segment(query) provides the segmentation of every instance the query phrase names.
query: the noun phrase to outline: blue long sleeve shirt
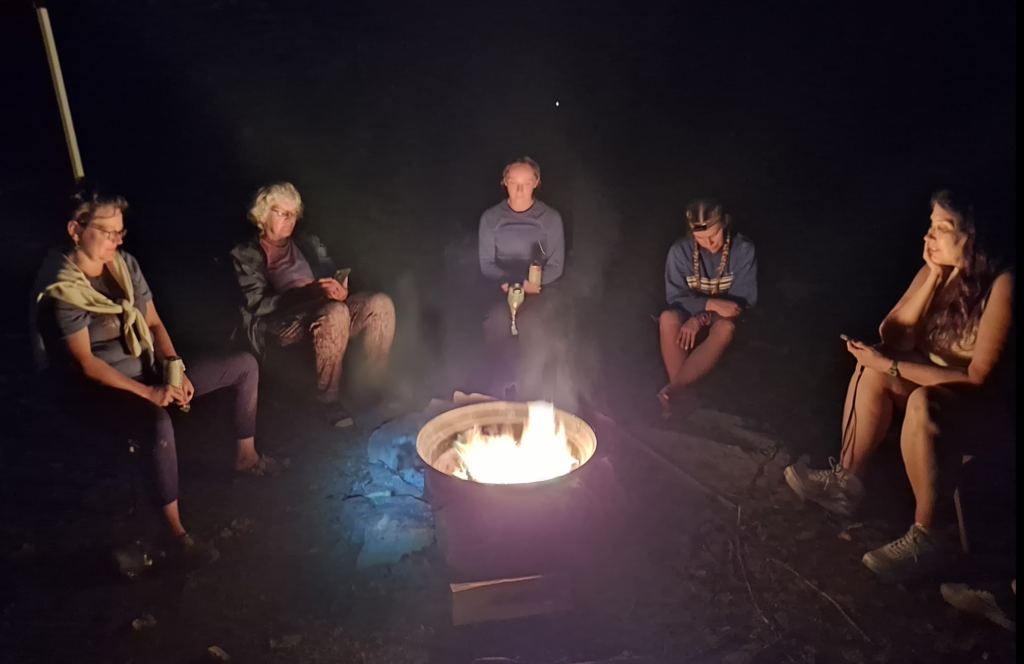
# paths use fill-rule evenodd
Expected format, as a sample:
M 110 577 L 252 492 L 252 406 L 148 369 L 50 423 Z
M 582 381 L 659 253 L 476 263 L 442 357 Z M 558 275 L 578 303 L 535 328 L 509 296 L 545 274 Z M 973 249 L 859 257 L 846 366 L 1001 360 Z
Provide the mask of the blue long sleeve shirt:
M 713 254 L 701 247 L 699 260 L 700 274 L 694 275 L 693 255 L 695 240 L 691 235 L 677 240 L 669 251 L 665 269 L 666 299 L 670 307 L 681 309 L 692 315 L 705 310 L 714 285 L 723 251 Z M 717 297 L 732 300 L 745 309 L 755 307 L 757 300 L 757 266 L 754 244 L 743 235 L 736 233 L 732 237 L 732 243 L 727 265 L 722 277 Z
M 535 200 L 533 205 L 525 212 L 515 212 L 503 201 L 485 211 L 481 217 L 479 229 L 479 257 L 481 271 L 485 278 L 506 282 L 526 282 L 531 261 L 538 260 L 542 263 L 542 284 L 550 284 L 562 276 L 565 256 L 565 240 L 562 220 L 559 213 L 539 200 Z

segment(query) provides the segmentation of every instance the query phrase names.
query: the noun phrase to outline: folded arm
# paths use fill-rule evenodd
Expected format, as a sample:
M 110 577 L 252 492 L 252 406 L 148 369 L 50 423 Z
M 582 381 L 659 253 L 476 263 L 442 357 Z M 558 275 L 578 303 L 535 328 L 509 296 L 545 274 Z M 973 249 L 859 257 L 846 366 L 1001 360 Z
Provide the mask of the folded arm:
M 885 346 L 900 351 L 912 350 L 917 344 L 918 328 L 923 317 L 941 284 L 942 274 L 925 265 L 918 273 L 902 297 L 882 322 L 879 329 L 880 338 Z
M 942 367 L 921 363 L 899 363 L 899 374 L 911 382 L 924 386 L 931 386 L 955 383 L 964 383 L 976 386 L 983 385 L 997 365 L 1007 344 L 1012 324 L 1013 304 L 1013 278 L 1005 273 L 998 277 L 993 284 L 986 306 L 980 320 L 972 359 L 966 370 Z

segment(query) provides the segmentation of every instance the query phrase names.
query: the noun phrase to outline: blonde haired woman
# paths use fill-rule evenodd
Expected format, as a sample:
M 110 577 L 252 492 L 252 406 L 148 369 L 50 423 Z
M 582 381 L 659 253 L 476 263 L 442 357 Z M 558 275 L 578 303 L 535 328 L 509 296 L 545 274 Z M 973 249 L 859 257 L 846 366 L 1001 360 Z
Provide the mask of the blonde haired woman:
M 339 399 L 343 359 L 351 337 L 365 333 L 365 347 L 372 376 L 379 381 L 386 369 L 395 330 L 395 311 L 391 299 L 383 293 L 349 295 L 347 271 L 338 272 L 323 243 L 316 236 L 296 230 L 296 225 L 303 213 L 302 197 L 291 183 L 283 182 L 260 188 L 247 215 L 259 231 L 258 235 L 232 250 L 235 273 L 245 299 L 241 309 L 243 327 L 253 351 L 260 357 L 274 354 L 287 347 L 304 344 L 312 346 L 317 378 L 317 400 L 323 407 L 327 418 L 337 425 L 352 424 Z

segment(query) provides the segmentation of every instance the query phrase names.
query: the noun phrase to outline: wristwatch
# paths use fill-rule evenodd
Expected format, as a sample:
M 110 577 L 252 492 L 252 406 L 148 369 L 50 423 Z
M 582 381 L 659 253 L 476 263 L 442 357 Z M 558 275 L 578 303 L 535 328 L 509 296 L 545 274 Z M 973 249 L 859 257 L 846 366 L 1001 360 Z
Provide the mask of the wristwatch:
M 899 375 L 898 364 L 898 360 L 893 360 L 893 361 L 888 371 L 888 374 L 893 377 L 898 377 Z

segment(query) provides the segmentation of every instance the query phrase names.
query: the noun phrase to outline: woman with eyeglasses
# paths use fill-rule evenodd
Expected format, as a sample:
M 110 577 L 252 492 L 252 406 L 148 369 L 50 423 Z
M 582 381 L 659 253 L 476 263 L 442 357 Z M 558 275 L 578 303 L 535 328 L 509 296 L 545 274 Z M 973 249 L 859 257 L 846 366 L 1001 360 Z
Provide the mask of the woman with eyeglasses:
M 234 426 L 237 445 L 235 470 L 260 476 L 277 470 L 275 461 L 256 452 L 254 441 L 257 403 L 258 367 L 252 354 L 240 353 L 221 358 L 187 360 L 181 388 L 169 385 L 163 373 L 164 361 L 178 356 L 169 334 L 158 313 L 149 286 L 135 258 L 121 248 L 126 233 L 123 215 L 128 206 L 123 197 L 84 188 L 73 197 L 73 212 L 66 228 L 73 246 L 52 251 L 43 264 L 36 282 L 33 318 L 36 359 L 47 372 L 49 392 L 58 396 L 80 423 L 132 440 L 152 462 L 152 484 L 164 515 L 171 542 L 184 554 L 205 555 L 207 550 L 187 533 L 179 516 L 177 457 L 171 412 L 208 393 L 229 388 L 234 394 Z
M 323 244 L 316 236 L 295 230 L 303 211 L 302 197 L 291 183 L 283 182 L 263 187 L 257 192 L 248 216 L 258 230 L 258 235 L 232 250 L 235 273 L 245 299 L 241 309 L 243 328 L 253 351 L 262 357 L 275 356 L 286 359 L 292 347 L 311 347 L 315 358 L 317 401 L 327 421 L 338 427 L 350 426 L 353 422 L 339 399 L 344 356 L 351 338 L 363 334 L 368 367 L 368 381 L 378 388 L 384 377 L 395 332 L 395 309 L 390 297 L 382 293 L 349 294 L 348 270 L 338 271 Z

